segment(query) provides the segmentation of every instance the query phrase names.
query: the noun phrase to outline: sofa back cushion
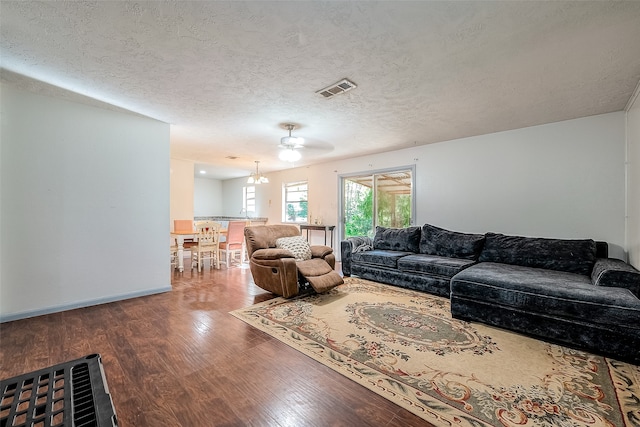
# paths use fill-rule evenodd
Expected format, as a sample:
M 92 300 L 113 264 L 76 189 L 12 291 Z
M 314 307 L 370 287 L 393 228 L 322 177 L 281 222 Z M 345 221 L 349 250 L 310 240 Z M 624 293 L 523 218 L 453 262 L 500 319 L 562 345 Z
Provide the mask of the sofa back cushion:
M 487 233 L 483 250 L 479 258 L 479 262 L 492 262 L 569 272 L 585 275 L 589 275 L 596 259 L 596 246 L 595 241 L 589 239 L 575 240 L 540 238 L 535 238 L 516 236 L 511 236 L 494 233 Z
M 417 253 L 419 251 L 420 233 L 420 227 L 416 227 L 400 228 L 400 229 L 377 226 L 373 244 L 374 249 L 384 250 L 405 251 Z
M 445 257 L 462 259 L 477 260 L 482 250 L 485 240 L 485 236 L 481 234 L 469 234 L 452 231 L 425 224 L 422 228 L 422 230 L 419 248 L 420 253 Z

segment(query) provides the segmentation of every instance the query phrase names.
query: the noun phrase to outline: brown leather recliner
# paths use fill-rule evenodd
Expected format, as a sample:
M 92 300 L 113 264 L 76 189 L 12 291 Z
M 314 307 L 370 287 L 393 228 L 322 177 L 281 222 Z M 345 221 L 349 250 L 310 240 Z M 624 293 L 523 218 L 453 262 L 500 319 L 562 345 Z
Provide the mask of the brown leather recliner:
M 245 236 L 247 251 L 250 262 L 250 268 L 256 285 L 274 294 L 287 298 L 297 295 L 301 287 L 308 283 L 316 292 L 321 293 L 327 291 L 344 282 L 342 278 L 335 270 L 335 256 L 331 247 L 320 245 L 311 246 L 312 259 L 297 262 L 292 253 L 287 250 L 276 248 L 276 238 L 297 236 L 301 234 L 297 226 L 289 225 L 261 225 L 245 227 Z

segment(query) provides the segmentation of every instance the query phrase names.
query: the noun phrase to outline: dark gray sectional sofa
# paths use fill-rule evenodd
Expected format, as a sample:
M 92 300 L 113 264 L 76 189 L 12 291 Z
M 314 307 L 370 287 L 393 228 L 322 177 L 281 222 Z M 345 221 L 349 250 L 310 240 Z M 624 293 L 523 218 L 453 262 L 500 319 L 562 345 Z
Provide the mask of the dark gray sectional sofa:
M 607 244 L 587 239 L 577 240 L 534 238 L 491 233 L 481 234 L 458 233 L 427 224 L 422 227 L 395 229 L 377 227 L 375 238 L 355 237 L 341 241 L 343 274 L 450 297 L 452 317 L 466 320 L 477 321 L 523 333 L 550 341 L 584 349 L 640 365 L 640 272 L 623 261 L 607 258 Z

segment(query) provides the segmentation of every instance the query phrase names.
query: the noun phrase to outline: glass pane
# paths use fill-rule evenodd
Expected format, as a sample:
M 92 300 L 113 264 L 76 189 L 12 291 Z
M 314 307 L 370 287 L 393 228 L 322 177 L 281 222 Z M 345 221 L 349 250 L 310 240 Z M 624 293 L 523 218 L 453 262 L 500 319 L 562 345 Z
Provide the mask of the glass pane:
M 381 226 L 395 228 L 402 228 L 410 226 L 412 222 L 413 206 L 412 169 L 407 169 L 343 178 L 343 198 L 344 234 L 345 238 L 356 236 L 375 236 L 375 226 Z
M 284 205 L 284 222 L 290 222 L 303 223 L 308 221 L 308 184 L 305 182 L 298 182 L 294 183 L 289 183 L 284 185 L 284 196 L 285 200 Z
M 297 183 L 294 184 L 287 184 L 286 188 L 287 186 L 288 191 L 302 191 L 306 192 L 307 190 L 307 184 Z
M 306 222 L 307 220 L 308 205 L 306 201 L 296 203 L 298 202 L 290 202 L 286 204 L 286 222 Z
M 373 179 L 371 175 L 367 176 L 344 178 L 344 205 L 345 227 L 345 237 L 360 236 L 369 236 L 373 237 L 374 233 L 373 216 Z
M 243 188 L 243 207 L 244 213 L 248 214 L 251 213 L 255 213 L 255 186 L 248 186 Z
M 410 171 L 401 171 L 397 172 L 385 173 L 375 175 L 376 189 L 376 208 L 377 206 L 376 224 L 384 227 L 401 228 L 410 226 L 412 213 L 411 208 L 412 180 Z
M 305 192 L 293 192 L 289 191 L 287 194 L 287 202 L 297 202 L 301 201 L 306 200 L 307 196 L 306 190 Z

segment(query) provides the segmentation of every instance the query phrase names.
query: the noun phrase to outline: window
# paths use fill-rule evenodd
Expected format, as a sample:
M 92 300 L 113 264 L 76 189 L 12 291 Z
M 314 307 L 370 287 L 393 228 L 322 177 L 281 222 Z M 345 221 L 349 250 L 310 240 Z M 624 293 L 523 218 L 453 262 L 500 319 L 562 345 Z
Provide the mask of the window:
M 307 181 L 300 181 L 302 182 L 285 183 L 283 189 L 283 198 L 284 202 L 283 215 L 283 222 L 290 222 L 301 223 L 308 222 L 308 185 Z
M 243 188 L 243 208 L 244 212 L 248 215 L 251 213 L 255 213 L 255 208 L 256 204 L 255 197 L 255 186 L 247 186 Z
M 401 228 L 411 226 L 414 215 L 415 206 L 414 187 L 415 166 L 407 168 L 384 170 L 371 173 L 351 175 L 341 177 L 342 217 L 344 221 L 342 233 L 346 237 L 367 235 L 373 237 L 377 225 L 386 227 Z

